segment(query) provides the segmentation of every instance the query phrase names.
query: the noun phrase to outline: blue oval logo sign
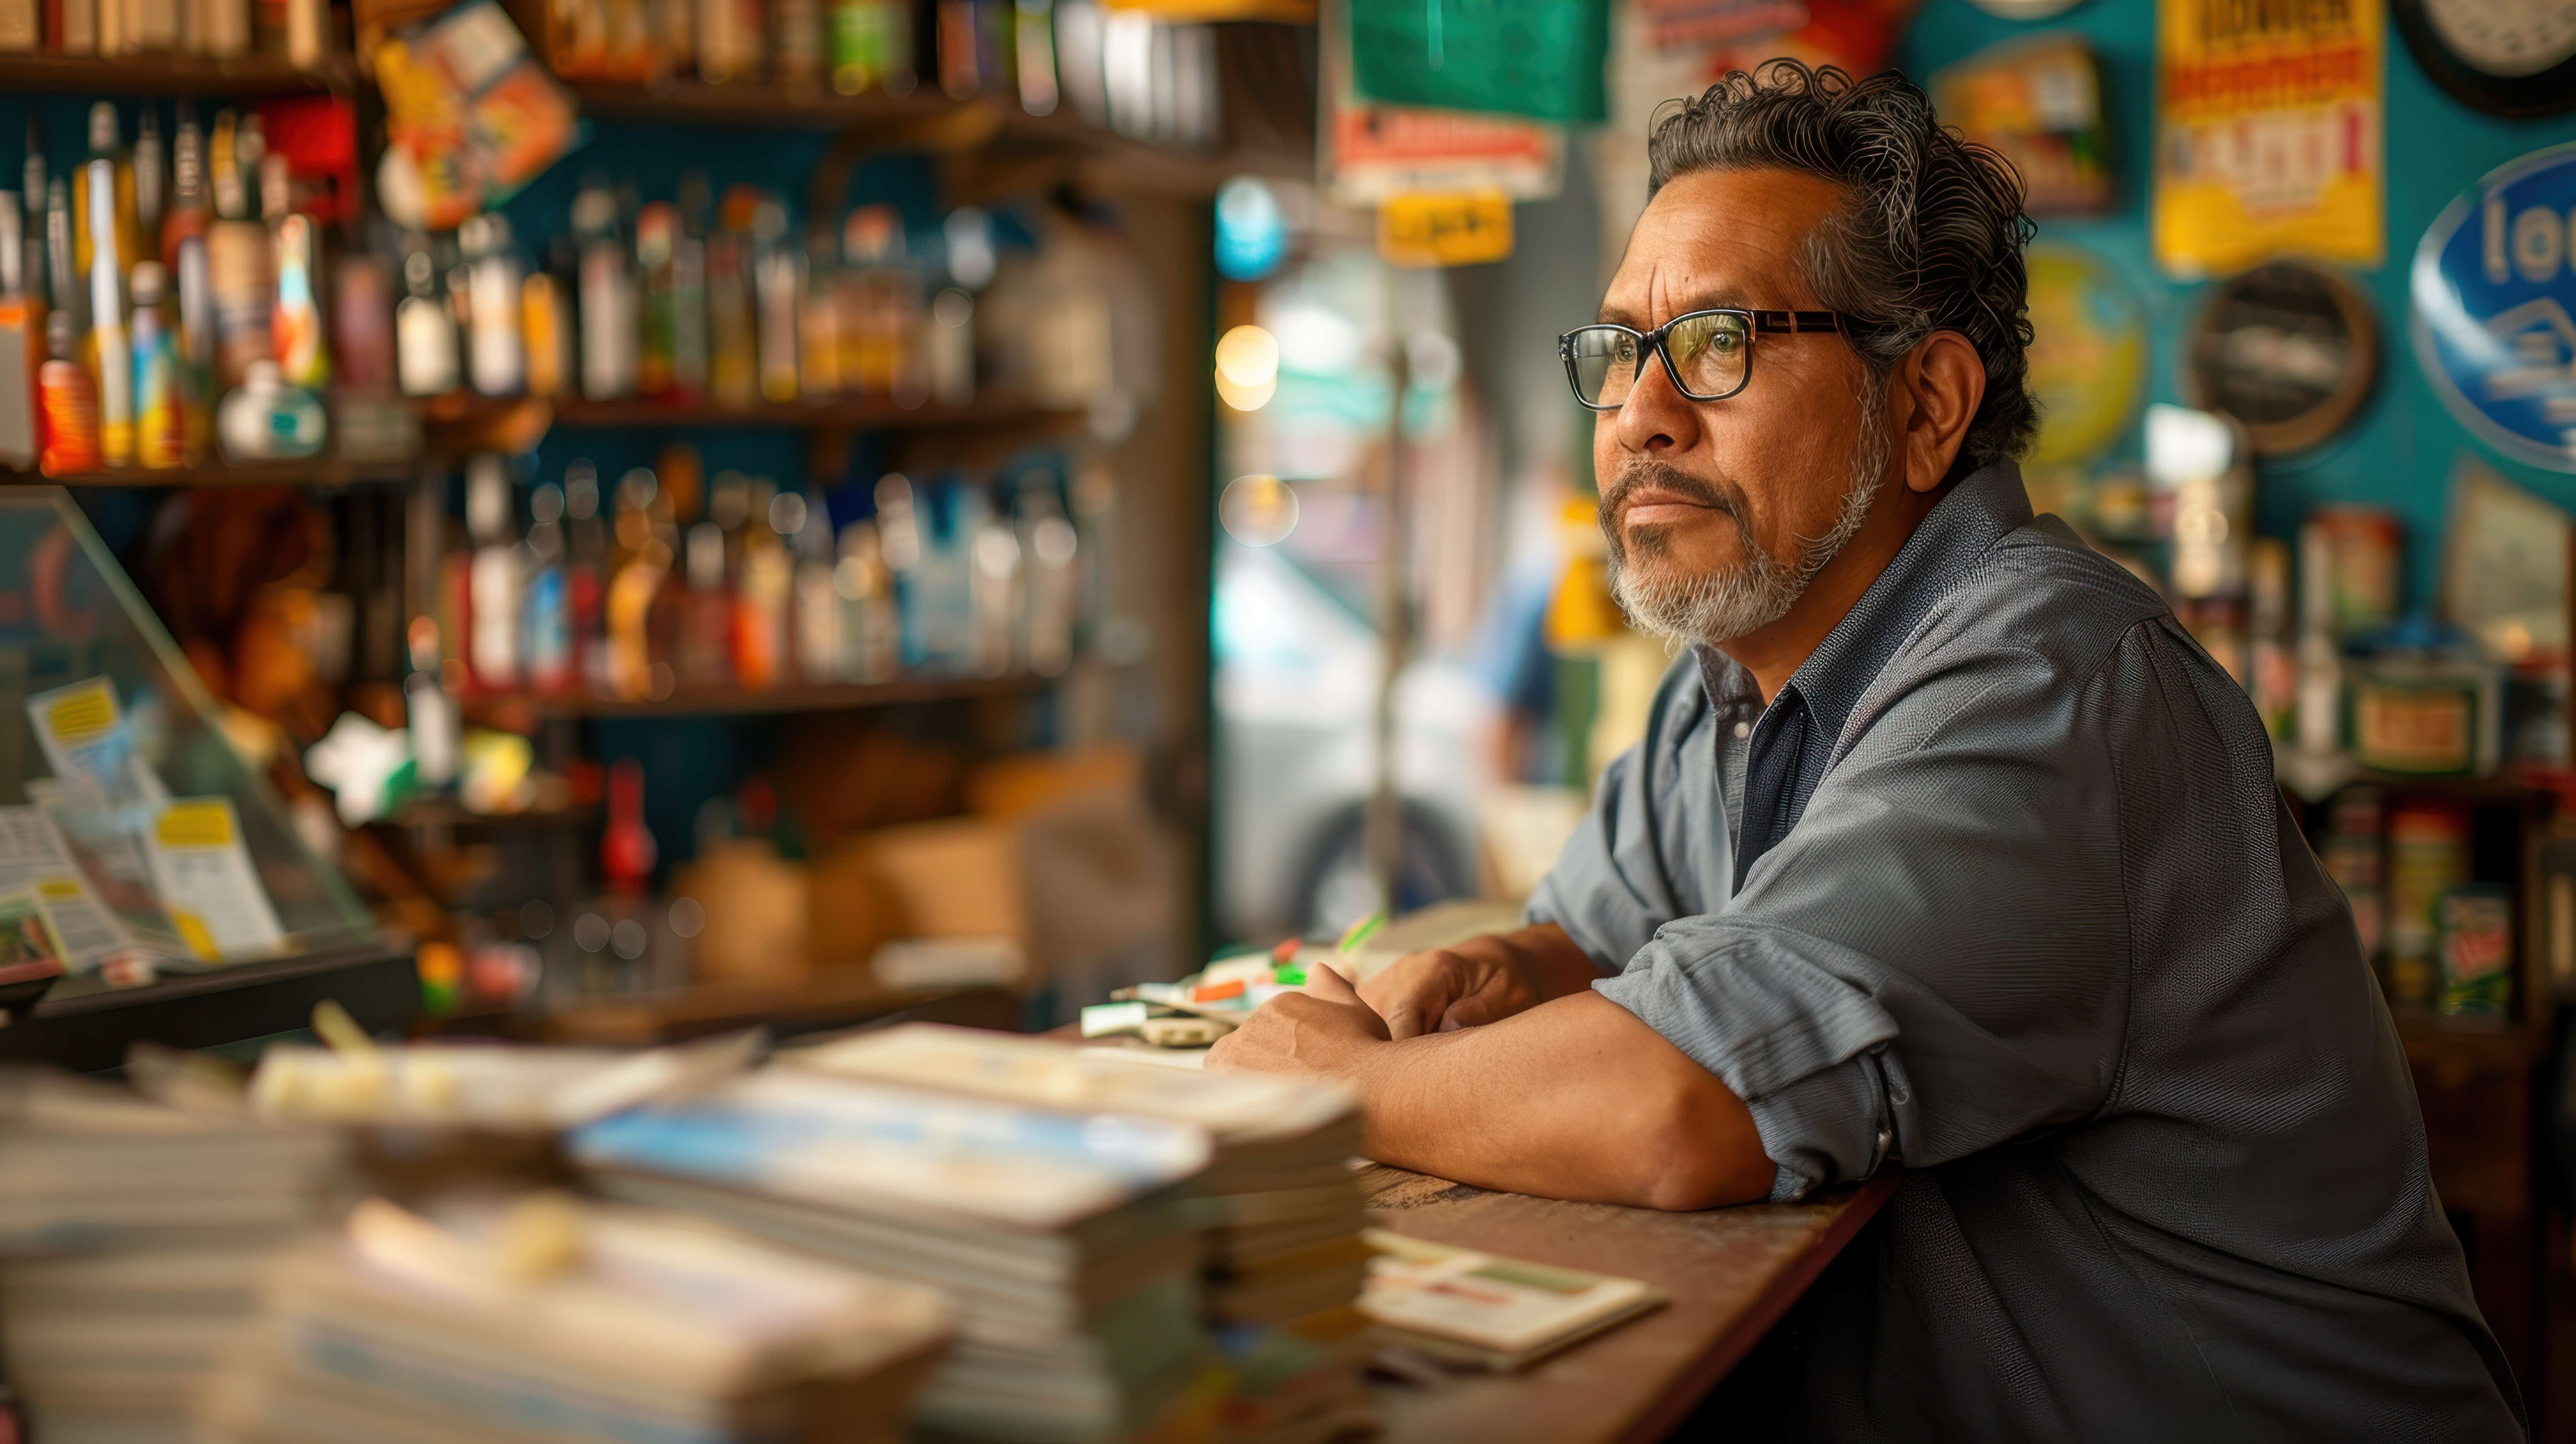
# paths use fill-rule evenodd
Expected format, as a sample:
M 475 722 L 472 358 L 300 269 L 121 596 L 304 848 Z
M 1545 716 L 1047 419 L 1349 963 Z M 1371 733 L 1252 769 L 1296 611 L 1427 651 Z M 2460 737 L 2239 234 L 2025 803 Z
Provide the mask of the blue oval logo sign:
M 2514 460 L 2559 471 L 2576 473 L 2576 143 L 2533 153 L 2494 171 L 2437 217 L 2417 249 L 2411 273 L 2413 332 L 2419 364 L 2447 407 L 2470 431 Z

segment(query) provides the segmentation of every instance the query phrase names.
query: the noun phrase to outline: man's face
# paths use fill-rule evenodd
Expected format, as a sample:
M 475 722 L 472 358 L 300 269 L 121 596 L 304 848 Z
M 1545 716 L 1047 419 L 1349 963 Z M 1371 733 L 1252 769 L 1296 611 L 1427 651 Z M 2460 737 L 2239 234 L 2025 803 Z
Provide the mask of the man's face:
M 1622 409 L 1596 415 L 1595 464 L 1602 491 L 1601 517 L 1622 602 L 1644 626 L 1720 642 L 1777 619 L 1854 529 L 1885 476 L 1889 454 L 1879 407 L 1864 402 L 1870 376 L 1849 343 L 1834 334 L 1764 334 L 1754 338 L 1750 385 L 1724 401 L 1694 402 L 1678 393 L 1659 361 L 1644 363 Z M 1824 309 L 1803 280 L 1797 257 L 1809 233 L 1839 205 L 1839 190 L 1827 180 L 1785 170 L 1691 172 L 1666 184 L 1639 219 L 1599 316 L 1644 332 L 1687 312 L 1711 308 Z

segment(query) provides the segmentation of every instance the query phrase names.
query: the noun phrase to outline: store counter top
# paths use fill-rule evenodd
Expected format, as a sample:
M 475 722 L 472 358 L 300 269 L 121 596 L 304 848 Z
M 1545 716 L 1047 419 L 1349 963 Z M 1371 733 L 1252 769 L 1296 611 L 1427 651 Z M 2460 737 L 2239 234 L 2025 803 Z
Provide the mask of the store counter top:
M 1794 1204 L 1755 1204 L 1685 1214 L 1490 1192 L 1378 1164 L 1361 1174 L 1374 1227 L 1519 1259 L 1645 1280 L 1669 1293 L 1670 1303 L 1511 1375 L 1459 1376 L 1431 1386 L 1381 1385 L 1375 1390 L 1388 1441 L 1642 1441 L 1662 1439 L 1723 1379 L 1880 1208 L 1896 1183 L 1891 1173 Z

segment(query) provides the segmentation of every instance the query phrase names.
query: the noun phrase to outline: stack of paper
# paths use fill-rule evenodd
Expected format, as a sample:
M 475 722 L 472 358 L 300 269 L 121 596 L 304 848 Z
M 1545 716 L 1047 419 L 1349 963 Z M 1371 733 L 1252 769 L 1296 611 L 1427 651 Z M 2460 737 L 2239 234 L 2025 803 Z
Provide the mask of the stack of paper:
M 1516 1370 L 1573 1343 L 1661 1306 L 1667 1295 L 1640 1281 L 1499 1257 L 1374 1229 L 1367 1240 L 1379 1252 L 1360 1308 L 1398 1343 L 1444 1362 L 1499 1371 Z
M 200 1418 L 208 1442 L 385 1440 L 385 1444 L 555 1444 L 560 1441 L 894 1440 L 949 1332 L 948 1309 L 933 1291 L 878 1279 L 726 1233 L 700 1221 L 542 1197 L 451 1202 L 416 1214 L 377 1199 L 359 1206 L 343 1237 L 288 1254 L 271 1266 L 260 1321 L 206 1395 Z
M 1239 1358 L 1262 1352 L 1261 1329 L 1347 1313 L 1364 1284 L 1370 1252 L 1362 1241 L 1363 1200 L 1347 1161 L 1362 1145 L 1357 1098 L 1344 1086 L 1251 1073 L 1204 1074 L 1140 1067 L 1114 1056 L 1049 1040 L 917 1023 L 782 1053 L 780 1064 L 874 1082 L 933 1088 L 1052 1110 L 1137 1115 L 1205 1128 L 1214 1142 L 1214 1160 L 1196 1182 L 1208 1231 L 1206 1302 L 1208 1317 Z M 1359 1397 L 1361 1360 L 1354 1348 L 1335 1358 L 1342 1373 L 1334 1408 Z M 1263 1367 L 1275 1373 L 1283 1356 L 1309 1361 L 1315 1350 L 1282 1342 Z M 1334 1334 L 1328 1318 L 1305 1326 L 1306 1337 Z
M 1369 1253 L 1360 1240 L 1364 1204 L 1347 1162 L 1363 1145 L 1356 1097 L 1344 1086 L 1252 1073 L 1198 1074 L 1136 1067 L 1122 1059 L 1048 1040 L 931 1024 L 912 1024 L 782 1053 L 780 1064 L 870 1081 L 970 1094 L 1038 1108 L 1145 1116 L 1206 1129 L 1214 1144 L 1213 1162 L 1197 1183 L 1210 1231 L 1209 1310 L 1218 1324 L 1272 1323 L 1350 1304 L 1362 1287 Z
M 586 1126 L 571 1135 L 572 1154 L 606 1193 L 634 1202 L 693 1212 L 884 1275 L 942 1287 L 959 1310 L 960 1342 L 926 1390 L 916 1422 L 937 1429 L 1004 1438 L 1073 1441 L 1125 1437 L 1168 1421 L 1176 1409 L 1215 1408 L 1208 1381 L 1220 1377 L 1198 1319 L 1196 1204 L 1185 1184 L 1208 1165 L 1207 1134 L 1183 1123 L 1104 1113 L 1080 1116 L 842 1081 L 809 1072 L 775 1069 L 735 1080 L 692 1099 L 639 1108 Z
M 340 1145 L 327 1134 L 163 1107 L 124 1090 L 58 1074 L 29 1071 L 0 1074 L 0 1356 L 41 1437 L 56 1444 L 144 1444 L 184 1438 L 187 1402 L 251 1312 L 255 1276 L 269 1252 L 333 1217 L 348 1198 Z

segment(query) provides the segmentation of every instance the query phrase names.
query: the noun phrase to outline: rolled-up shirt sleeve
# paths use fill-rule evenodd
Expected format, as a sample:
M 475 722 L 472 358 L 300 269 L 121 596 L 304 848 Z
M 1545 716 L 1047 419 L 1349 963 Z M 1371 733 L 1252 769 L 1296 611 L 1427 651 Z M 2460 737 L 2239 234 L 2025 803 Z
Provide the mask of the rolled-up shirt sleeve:
M 1753 865 L 1741 891 L 1717 913 L 1666 920 L 1617 974 L 1594 985 L 1724 1081 L 1748 1106 L 1776 1172 L 1774 1199 L 1793 1199 L 1818 1186 L 1865 1177 L 1887 1162 L 1926 1167 L 2088 1116 L 2108 1097 L 2125 1022 L 2126 934 L 2120 891 L 2119 782 L 2099 728 L 2100 676 L 2076 677 L 2034 655 L 1988 652 L 1890 699 L 1862 699 L 1873 715 L 1856 745 L 1826 772 L 1795 826 Z

